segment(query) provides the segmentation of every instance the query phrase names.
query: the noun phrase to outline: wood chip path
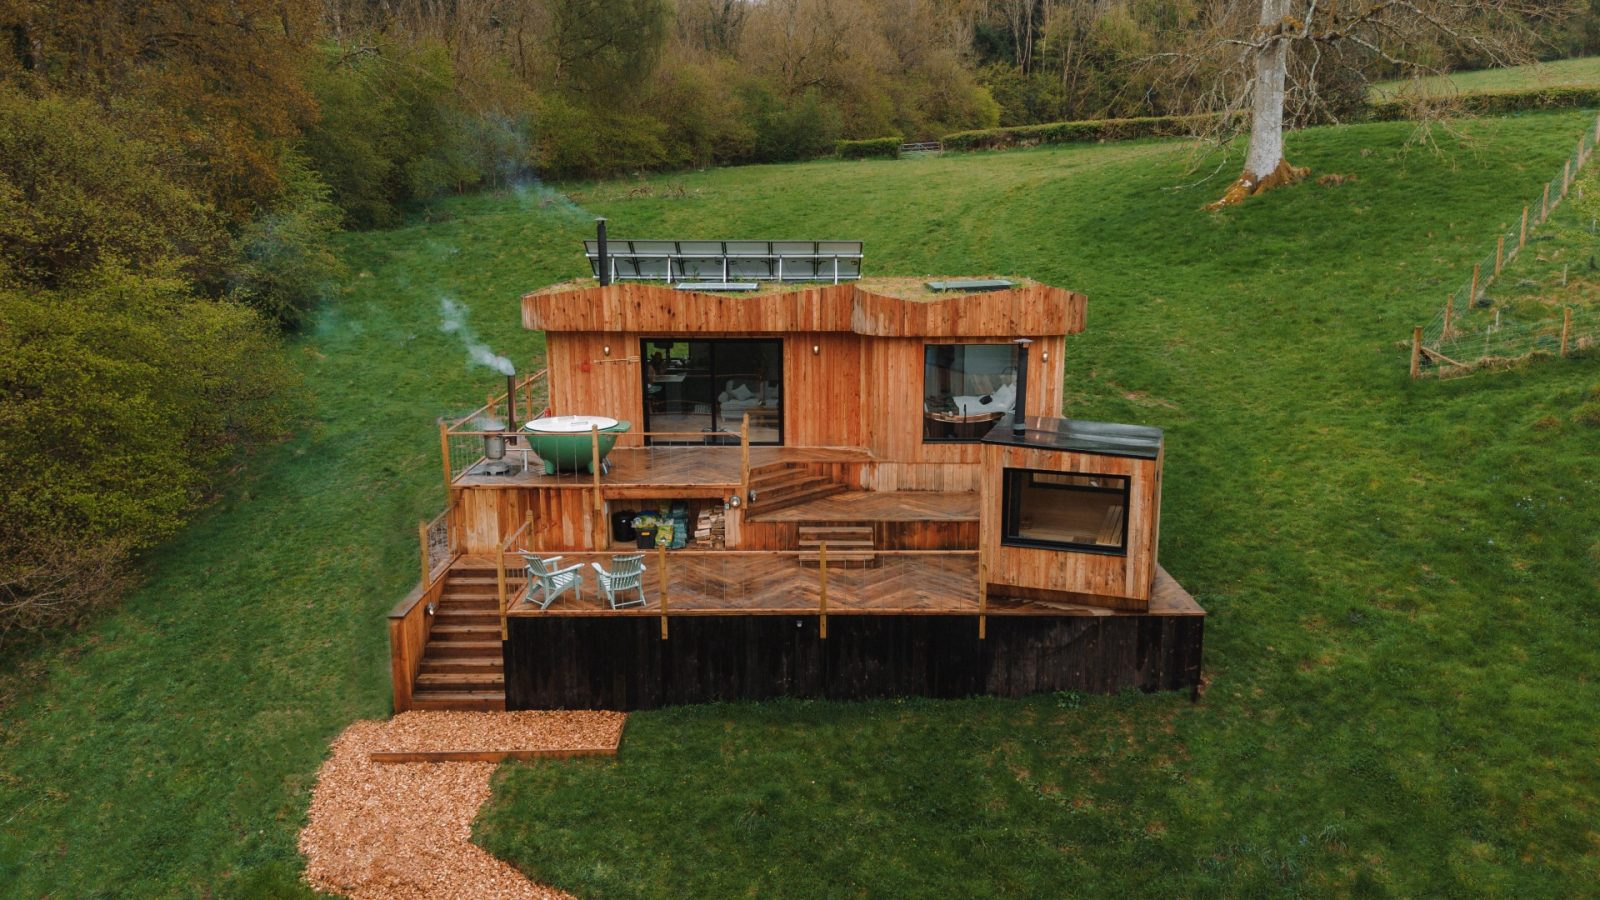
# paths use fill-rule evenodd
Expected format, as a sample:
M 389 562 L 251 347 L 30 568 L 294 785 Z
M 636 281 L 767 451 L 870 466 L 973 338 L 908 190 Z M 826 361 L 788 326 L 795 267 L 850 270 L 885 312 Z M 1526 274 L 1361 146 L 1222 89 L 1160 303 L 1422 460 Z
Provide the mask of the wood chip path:
M 509 751 L 587 749 L 618 746 L 625 717 L 622 713 L 557 711 L 493 713 L 407 712 L 386 721 L 360 721 L 350 726 L 333 742 L 331 755 L 319 771 L 306 826 L 298 842 L 307 862 L 305 879 L 318 890 L 354 898 L 565 898 L 564 892 L 528 881 L 519 871 L 470 843 L 471 823 L 489 793 L 495 762 L 437 762 L 396 764 L 372 762 L 372 753 L 453 750 Z

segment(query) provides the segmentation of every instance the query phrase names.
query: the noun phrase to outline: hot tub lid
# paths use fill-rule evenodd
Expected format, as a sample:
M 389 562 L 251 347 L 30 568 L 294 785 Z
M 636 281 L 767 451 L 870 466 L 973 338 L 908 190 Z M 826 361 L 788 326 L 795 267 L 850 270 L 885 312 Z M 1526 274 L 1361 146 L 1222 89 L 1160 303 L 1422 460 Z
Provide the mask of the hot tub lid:
M 577 433 L 588 432 L 593 429 L 606 430 L 618 425 L 619 421 L 611 417 L 572 415 L 545 417 L 526 423 L 525 428 L 530 431 L 541 433 Z

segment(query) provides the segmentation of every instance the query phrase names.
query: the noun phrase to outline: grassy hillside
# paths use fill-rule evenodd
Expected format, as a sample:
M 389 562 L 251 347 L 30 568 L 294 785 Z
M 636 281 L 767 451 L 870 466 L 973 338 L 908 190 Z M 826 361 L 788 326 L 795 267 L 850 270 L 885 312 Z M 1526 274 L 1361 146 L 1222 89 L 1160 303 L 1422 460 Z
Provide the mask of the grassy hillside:
M 540 343 L 517 327 L 516 294 L 579 273 L 586 212 L 611 216 L 615 235 L 862 237 L 874 274 L 1015 272 L 1087 292 L 1090 329 L 1069 347 L 1067 396 L 1071 415 L 1152 423 L 1169 429 L 1162 562 L 1209 607 L 1206 699 L 1196 706 L 1179 696 L 703 707 L 635 715 L 619 763 L 507 767 L 480 840 L 535 875 L 587 895 L 951 893 L 1120 890 L 1186 894 L 1297 891 L 1579 893 L 1600 876 L 1594 736 L 1600 729 L 1595 597 L 1600 567 L 1593 426 L 1579 420 L 1600 380 L 1594 360 L 1552 362 L 1488 379 L 1408 383 L 1399 339 L 1427 317 L 1486 239 L 1480 223 L 1507 218 L 1503 197 L 1528 195 L 1563 159 L 1586 116 L 1562 114 L 1471 122 L 1471 149 L 1395 157 L 1407 126 L 1388 124 L 1297 133 L 1288 146 L 1295 162 L 1359 176 L 1352 184 L 1284 190 L 1216 216 L 1197 210 L 1221 185 L 1183 192 L 1183 151 L 1165 144 L 1087 146 L 927 159 L 755 167 L 572 188 L 584 212 L 535 191 L 444 203 L 426 225 L 350 238 L 351 285 L 294 350 L 311 392 L 310 423 L 294 440 L 247 462 L 222 502 L 151 562 L 145 587 L 92 629 L 31 661 L 38 683 L 0 714 L 0 894 L 279 892 L 296 889 L 295 836 L 326 741 L 351 719 L 388 711 L 383 614 L 414 577 L 413 523 L 440 505 L 432 422 L 494 386 L 435 325 L 442 295 L 470 305 L 476 329 L 523 365 Z
M 1600 57 L 1586 57 L 1513 67 L 1462 72 L 1422 79 L 1416 86 L 1431 93 L 1450 94 L 1525 90 L 1562 87 L 1600 87 Z M 1409 79 L 1374 84 L 1373 95 L 1380 97 L 1388 96 L 1412 84 Z

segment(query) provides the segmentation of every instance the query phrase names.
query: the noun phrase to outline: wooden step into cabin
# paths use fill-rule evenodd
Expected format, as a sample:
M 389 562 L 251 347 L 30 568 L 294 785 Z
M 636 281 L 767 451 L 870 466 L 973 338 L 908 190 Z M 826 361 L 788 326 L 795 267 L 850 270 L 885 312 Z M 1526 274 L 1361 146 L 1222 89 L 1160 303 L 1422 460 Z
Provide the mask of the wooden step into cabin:
M 871 524 L 850 524 L 801 524 L 798 528 L 799 563 L 803 566 L 815 568 L 820 566 L 822 544 L 826 544 L 829 568 L 877 568 L 881 560 L 875 552 L 874 530 Z
M 788 463 L 776 463 L 752 468 L 749 481 L 750 499 L 749 509 L 754 513 L 768 513 L 801 503 L 843 492 L 846 487 L 826 477 L 809 472 L 803 465 Z
M 493 567 L 477 563 L 458 563 L 448 575 L 435 609 L 433 623 L 412 692 L 414 709 L 500 711 L 505 709 L 503 657 L 500 629 L 497 574 Z M 520 579 L 507 588 L 521 590 Z

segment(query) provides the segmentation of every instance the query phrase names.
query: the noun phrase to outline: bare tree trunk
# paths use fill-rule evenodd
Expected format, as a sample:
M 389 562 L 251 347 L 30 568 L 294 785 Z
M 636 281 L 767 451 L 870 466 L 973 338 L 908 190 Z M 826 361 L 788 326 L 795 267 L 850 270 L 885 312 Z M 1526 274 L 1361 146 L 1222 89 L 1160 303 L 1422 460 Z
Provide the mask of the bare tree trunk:
M 1297 182 L 1309 172 L 1307 168 L 1289 166 L 1283 155 L 1283 116 L 1289 40 L 1281 32 L 1288 27 L 1289 0 L 1263 0 L 1259 32 L 1263 44 L 1256 50 L 1256 69 L 1253 88 L 1251 134 L 1243 172 L 1220 199 L 1211 205 L 1212 209 L 1238 203 L 1249 197 L 1281 185 Z

